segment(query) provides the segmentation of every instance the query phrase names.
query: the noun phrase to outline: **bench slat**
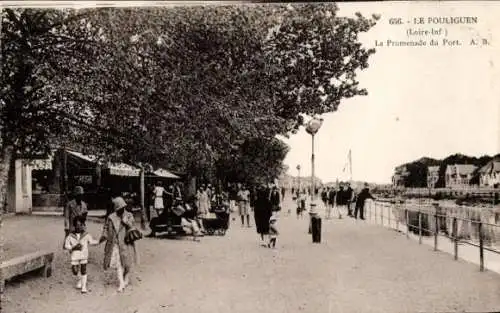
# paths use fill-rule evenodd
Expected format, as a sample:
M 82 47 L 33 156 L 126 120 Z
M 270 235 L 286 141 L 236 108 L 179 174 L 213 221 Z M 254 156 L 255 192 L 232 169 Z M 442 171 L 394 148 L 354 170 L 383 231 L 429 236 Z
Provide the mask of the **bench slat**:
M 1 278 L 5 280 L 36 270 L 43 268 L 52 263 L 53 259 L 53 252 L 37 252 L 30 254 L 21 256 L 21 257 L 14 258 L 0 264 Z
M 40 257 L 45 257 L 49 259 L 51 262 L 53 259 L 53 252 L 43 251 L 40 251 L 28 254 L 27 254 L 17 257 L 8 260 L 0 263 L 0 268 L 1 268 L 15 264 L 20 263 L 26 262 L 32 259 Z

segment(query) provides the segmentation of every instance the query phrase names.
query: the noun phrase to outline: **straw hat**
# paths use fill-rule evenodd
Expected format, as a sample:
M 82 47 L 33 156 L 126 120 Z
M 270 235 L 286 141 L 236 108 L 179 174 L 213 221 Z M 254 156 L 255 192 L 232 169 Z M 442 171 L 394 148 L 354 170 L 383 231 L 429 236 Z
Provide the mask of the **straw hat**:
M 127 204 L 123 198 L 121 197 L 117 197 L 112 200 L 114 206 L 114 210 L 117 211 L 127 206 Z

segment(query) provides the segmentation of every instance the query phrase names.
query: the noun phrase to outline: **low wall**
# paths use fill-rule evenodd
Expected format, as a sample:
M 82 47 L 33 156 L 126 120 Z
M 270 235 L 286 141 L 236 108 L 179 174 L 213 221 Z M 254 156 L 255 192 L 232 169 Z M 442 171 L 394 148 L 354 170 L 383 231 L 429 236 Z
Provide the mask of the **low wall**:
M 47 207 L 60 207 L 64 206 L 64 196 L 61 194 L 33 194 L 32 197 L 32 202 L 33 210 L 36 211 L 40 208 Z
M 63 194 L 33 194 L 32 199 L 32 205 L 33 211 L 38 212 L 44 212 L 51 211 L 55 212 L 62 211 L 65 204 L 65 198 Z M 87 204 L 88 210 L 102 210 L 106 209 L 106 204 L 110 201 L 106 197 L 106 195 L 95 193 L 86 193 L 84 196 L 84 200 Z

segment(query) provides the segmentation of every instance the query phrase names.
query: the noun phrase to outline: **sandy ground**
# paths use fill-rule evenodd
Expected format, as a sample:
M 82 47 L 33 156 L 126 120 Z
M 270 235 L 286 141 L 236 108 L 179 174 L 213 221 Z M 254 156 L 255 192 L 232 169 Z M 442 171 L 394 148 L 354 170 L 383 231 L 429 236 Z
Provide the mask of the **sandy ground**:
M 419 244 L 394 231 L 364 222 L 343 218 L 323 221 L 323 243 L 313 245 L 307 231 L 307 220 L 281 214 L 279 225 L 281 232 L 276 250 L 262 247 L 254 228 L 242 228 L 238 220 L 234 221 L 225 237 L 204 237 L 200 243 L 189 240 L 147 239 L 140 240 L 141 264 L 137 269 L 132 286 L 123 294 L 117 294 L 113 273 L 104 273 L 101 268 L 103 246 L 92 248 L 89 268 L 91 293 L 82 296 L 74 287 L 67 260 L 68 255 L 61 250 L 62 219 L 58 217 L 14 217 L 5 219 L 2 231 L 5 238 L 16 238 L 6 243 L 9 253 L 31 252 L 37 249 L 52 249 L 57 251 L 53 276 L 49 278 L 27 277 L 7 284 L 3 307 L 7 313 L 99 312 L 214 312 L 312 312 L 411 312 L 494 311 L 500 309 L 500 276 L 491 272 L 480 273 L 477 266 L 461 261 L 455 262 L 447 253 L 435 252 L 428 246 Z M 89 231 L 97 237 L 100 233 L 102 224 L 89 223 Z

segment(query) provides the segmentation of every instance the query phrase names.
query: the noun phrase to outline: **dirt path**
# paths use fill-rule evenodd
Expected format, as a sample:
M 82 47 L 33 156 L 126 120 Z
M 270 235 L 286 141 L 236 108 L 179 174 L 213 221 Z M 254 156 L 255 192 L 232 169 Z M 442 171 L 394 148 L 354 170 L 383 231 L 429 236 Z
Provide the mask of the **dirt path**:
M 206 237 L 199 243 L 187 240 L 145 239 L 140 241 L 141 261 L 133 286 L 123 294 L 115 294 L 114 275 L 101 271 L 102 246 L 91 250 L 89 285 L 93 292 L 83 296 L 72 287 L 73 282 L 67 263 L 67 255 L 61 251 L 61 218 L 17 217 L 4 221 L 4 238 L 12 237 L 16 230 L 22 230 L 22 250 L 41 248 L 58 249 L 53 278 L 29 278 L 8 284 L 5 296 L 4 313 L 101 312 L 214 312 L 274 312 L 383 312 L 492 311 L 500 309 L 500 276 L 491 272 L 479 273 L 477 266 L 463 262 L 455 262 L 448 254 L 431 251 L 430 247 L 416 243 L 393 231 L 349 219 L 324 221 L 323 244 L 313 245 L 307 233 L 307 220 L 298 220 L 293 216 L 280 218 L 281 235 L 278 239 L 278 249 L 273 250 L 261 247 L 254 228 L 242 228 L 236 219 L 226 237 Z M 102 225 L 91 222 L 88 229 L 98 237 Z

